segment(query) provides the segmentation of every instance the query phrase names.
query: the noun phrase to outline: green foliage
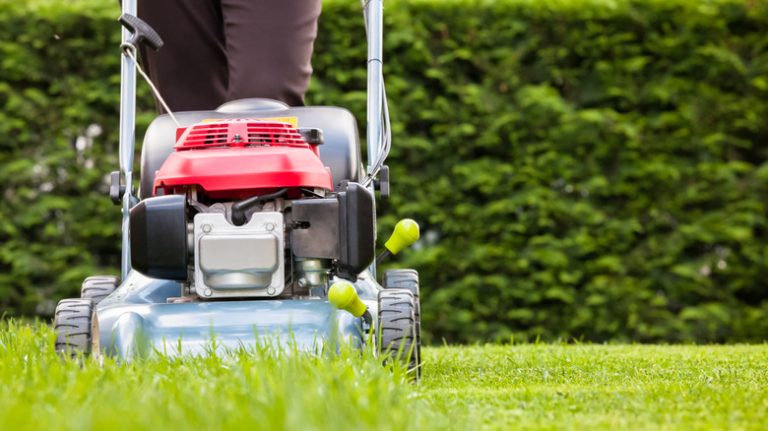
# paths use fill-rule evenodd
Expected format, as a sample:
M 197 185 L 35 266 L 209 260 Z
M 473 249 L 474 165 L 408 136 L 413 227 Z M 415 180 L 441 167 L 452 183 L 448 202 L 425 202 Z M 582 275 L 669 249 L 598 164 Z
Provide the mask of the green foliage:
M 768 382 L 768 345 L 732 346 L 525 345 L 424 348 L 423 381 L 418 385 L 406 384 L 401 369 L 390 374 L 371 354 L 346 351 L 327 356 L 290 351 L 276 351 L 263 347 L 252 349 L 250 354 L 207 354 L 186 358 L 158 357 L 128 364 L 118 364 L 113 360 L 63 360 L 53 352 L 54 337 L 49 326 L 0 322 L 0 430 L 162 430 L 166 429 L 225 430 L 261 429 L 278 430 L 592 430 L 764 430 L 768 420 L 765 393 Z
M 546 2 L 506 1 L 498 2 L 409 2 L 387 7 L 388 28 L 385 65 L 395 128 L 392 159 L 393 197 L 387 208 L 399 216 L 411 216 L 422 222 L 424 234 L 420 249 L 408 255 L 404 263 L 422 271 L 425 327 L 439 340 L 565 338 L 691 341 L 756 340 L 768 336 L 768 322 L 766 202 L 768 191 L 765 141 L 768 135 L 768 11 L 764 3 L 721 1 L 576 1 Z M 362 74 L 348 87 L 321 73 L 317 80 L 322 101 L 342 100 L 349 88 L 361 88 Z M 321 71 L 334 67 L 334 51 L 319 53 L 316 63 Z M 325 10 L 329 28 L 342 28 L 347 15 Z M 346 31 L 321 34 L 321 46 L 334 46 Z M 390 227 L 396 218 L 389 216 L 381 220 Z
M 768 226 L 766 222 L 768 142 L 768 5 L 750 0 L 617 0 L 389 1 L 386 7 L 385 72 L 393 120 L 392 199 L 381 206 L 381 238 L 404 215 L 422 223 L 423 240 L 396 263 L 419 269 L 422 277 L 424 329 L 436 340 L 567 338 L 690 341 L 762 340 L 768 336 Z M 85 0 L 65 5 L 42 1 L 23 3 L 0 0 L 0 181 L 0 305 L 10 314 L 46 313 L 49 299 L 73 295 L 84 275 L 117 271 L 119 212 L 105 197 L 105 175 L 116 168 L 118 79 L 116 8 Z M 365 125 L 365 34 L 357 2 L 325 1 L 314 61 L 315 73 L 308 102 L 349 107 Z M 140 124 L 147 125 L 153 105 L 142 85 Z M 102 135 L 73 144 L 93 123 L 102 127 Z

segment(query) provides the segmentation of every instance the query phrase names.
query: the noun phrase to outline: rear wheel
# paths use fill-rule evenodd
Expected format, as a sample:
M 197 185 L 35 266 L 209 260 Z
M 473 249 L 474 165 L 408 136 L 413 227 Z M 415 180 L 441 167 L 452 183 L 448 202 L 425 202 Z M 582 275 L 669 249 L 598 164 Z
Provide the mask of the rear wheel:
M 378 321 L 379 334 L 380 338 L 379 350 L 382 355 L 400 362 L 405 365 L 415 380 L 419 380 L 419 372 L 420 360 L 416 346 L 416 325 L 415 312 L 416 304 L 414 296 L 410 291 L 403 289 L 384 289 L 379 292 L 378 301 L 379 312 Z
M 60 301 L 56 308 L 54 320 L 54 330 L 56 334 L 55 350 L 59 353 L 74 356 L 79 353 L 90 353 L 92 338 L 92 327 L 93 301 L 90 299 L 65 299 Z
M 416 354 L 420 363 L 422 357 L 421 354 L 421 331 L 420 308 L 419 276 L 417 271 L 413 269 L 394 269 L 385 271 L 383 283 L 385 289 L 404 289 L 410 291 L 414 297 L 415 305 L 414 311 L 415 325 Z M 420 378 L 422 368 L 418 367 L 416 372 Z
M 92 299 L 94 307 L 105 298 L 113 292 L 114 292 L 119 284 L 119 278 L 115 276 L 98 275 L 86 278 L 83 282 L 81 289 L 81 298 L 86 299 Z

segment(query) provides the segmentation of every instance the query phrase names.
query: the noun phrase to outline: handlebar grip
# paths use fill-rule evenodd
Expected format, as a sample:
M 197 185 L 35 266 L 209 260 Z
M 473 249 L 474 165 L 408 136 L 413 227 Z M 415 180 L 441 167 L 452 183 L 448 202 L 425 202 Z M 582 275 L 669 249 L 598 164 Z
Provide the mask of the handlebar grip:
M 132 33 L 131 38 L 126 42 L 136 46 L 143 44 L 156 51 L 163 46 L 164 43 L 162 39 L 154 29 L 147 23 L 134 15 L 126 14 L 122 14 L 118 20 L 126 29 Z

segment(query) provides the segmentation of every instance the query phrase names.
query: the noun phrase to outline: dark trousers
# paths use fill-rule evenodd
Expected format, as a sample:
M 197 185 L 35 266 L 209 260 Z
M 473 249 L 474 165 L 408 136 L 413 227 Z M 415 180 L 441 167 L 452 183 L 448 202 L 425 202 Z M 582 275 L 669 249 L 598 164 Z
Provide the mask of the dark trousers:
M 213 109 L 226 101 L 249 97 L 275 98 L 293 106 L 302 105 L 312 71 L 311 58 L 321 7 L 321 0 L 138 0 L 138 15 L 152 26 L 164 40 L 164 45 L 157 53 L 142 47 L 141 57 L 149 75 L 170 107 L 174 111 Z

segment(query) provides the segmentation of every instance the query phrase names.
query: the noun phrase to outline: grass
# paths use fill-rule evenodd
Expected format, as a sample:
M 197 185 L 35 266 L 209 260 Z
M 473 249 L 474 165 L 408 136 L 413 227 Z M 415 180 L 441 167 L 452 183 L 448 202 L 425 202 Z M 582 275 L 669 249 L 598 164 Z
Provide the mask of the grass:
M 407 384 L 401 370 L 385 371 L 371 355 L 344 351 L 332 357 L 257 349 L 249 354 L 235 353 L 228 357 L 162 358 L 126 365 L 107 360 L 62 360 L 52 352 L 53 340 L 49 327 L 10 322 L 0 323 L 0 430 L 7 430 L 266 429 L 322 430 L 495 429 L 682 429 L 768 429 L 768 345 L 742 346 L 671 346 L 539 345 L 443 347 L 425 349 L 424 381 L 418 386 Z
M 768 345 L 706 346 L 599 345 L 521 345 L 453 348 L 441 348 L 430 351 L 431 364 L 425 372 L 430 378 L 418 391 L 443 411 L 454 405 L 456 411 L 468 411 L 472 421 L 493 429 L 679 430 L 713 430 L 768 429 Z

